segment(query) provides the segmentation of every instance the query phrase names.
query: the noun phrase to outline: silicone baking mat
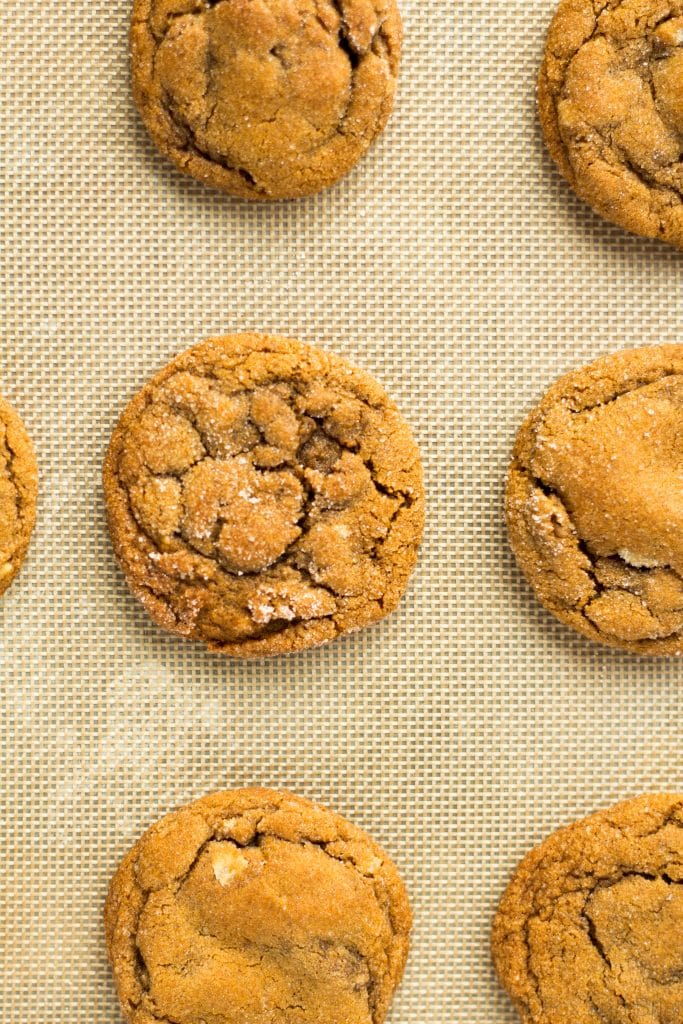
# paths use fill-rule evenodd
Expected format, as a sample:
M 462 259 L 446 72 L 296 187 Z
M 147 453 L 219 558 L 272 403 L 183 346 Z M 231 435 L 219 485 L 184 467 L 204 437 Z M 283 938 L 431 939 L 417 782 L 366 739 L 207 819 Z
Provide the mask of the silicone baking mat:
M 521 416 L 553 377 L 608 350 L 681 338 L 683 256 L 605 225 L 572 196 L 545 156 L 535 118 L 533 83 L 553 2 L 402 0 L 407 37 L 398 105 L 387 132 L 350 177 L 323 195 L 295 203 L 251 207 L 183 179 L 154 151 L 130 102 L 127 57 L 128 0 L 53 3 L 5 0 L 0 52 L 1 288 L 0 389 L 23 414 L 37 448 L 42 481 L 38 525 L 25 569 L 0 604 L 0 1024 L 116 1024 L 120 1019 L 103 949 L 101 911 L 108 880 L 124 850 L 162 813 L 213 788 L 256 783 L 283 785 L 329 804 L 364 826 L 393 853 L 408 883 L 416 916 L 413 952 L 391 1015 L 392 1024 L 511 1024 L 516 1018 L 494 982 L 488 952 L 490 918 L 510 872 L 525 850 L 563 822 L 638 791 L 683 787 L 679 716 L 683 664 L 604 651 L 573 635 L 536 606 L 507 552 L 500 510 L 507 456 Z M 104 524 L 99 473 L 110 429 L 128 397 L 174 353 L 212 333 L 251 328 L 277 331 L 334 348 L 375 373 L 397 400 L 419 436 L 427 475 L 430 515 L 421 561 L 408 594 L 394 617 L 371 629 L 301 656 L 250 663 L 231 662 L 159 632 L 129 594 L 113 561 Z
M 4 0 L 0 46 L 3 329 L 0 344 L 0 391 L 20 410 L 34 440 L 40 464 L 41 494 L 37 528 L 25 569 L 0 603 L 0 772 L 0 1021 L 4 1024 L 116 1024 L 121 1021 L 105 957 L 100 914 L 109 878 L 125 849 L 161 814 L 212 789 L 257 783 L 284 786 L 332 806 L 366 828 L 392 852 L 409 886 L 416 917 L 413 955 L 390 1019 L 395 1023 L 445 1024 L 456 1016 L 450 969 L 454 950 L 458 816 L 454 801 L 456 572 L 453 444 L 454 296 L 451 254 L 453 201 L 453 9 L 450 3 L 405 1 L 406 46 L 398 107 L 386 133 L 352 176 L 321 196 L 294 203 L 249 207 L 182 177 L 153 149 L 131 103 L 128 74 L 129 0 Z M 209 335 L 243 329 L 272 330 L 335 349 L 374 373 L 391 392 L 414 427 L 423 452 L 430 494 L 428 531 L 419 567 L 401 609 L 387 622 L 307 654 L 253 663 L 232 662 L 160 632 L 130 596 L 112 557 L 104 521 L 99 471 L 110 431 L 123 406 L 148 377 L 177 352 Z

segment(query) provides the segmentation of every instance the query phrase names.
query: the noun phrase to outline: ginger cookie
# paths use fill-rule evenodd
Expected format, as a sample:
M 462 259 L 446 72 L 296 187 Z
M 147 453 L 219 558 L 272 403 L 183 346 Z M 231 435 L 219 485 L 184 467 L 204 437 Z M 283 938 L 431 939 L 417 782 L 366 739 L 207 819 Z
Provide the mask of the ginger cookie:
M 0 397 L 0 595 L 7 589 L 20 569 L 28 547 L 36 516 L 37 490 L 37 467 L 32 445 L 22 421 L 10 405 Z
M 382 618 L 397 606 L 415 563 L 425 515 L 420 457 L 405 420 L 376 381 L 341 358 L 289 339 L 246 334 L 208 340 L 180 355 L 153 378 L 129 404 L 113 434 L 103 473 L 110 531 L 115 550 L 131 588 L 160 626 L 227 654 L 247 657 L 286 653 L 316 645 Z
M 621 351 L 564 376 L 553 385 L 525 421 L 516 440 L 507 484 L 506 507 L 509 538 L 520 567 L 541 602 L 559 619 L 593 640 L 644 654 L 679 654 L 683 649 L 683 345 L 666 345 Z
M 134 0 L 131 33 L 133 90 L 135 102 L 156 145 L 183 172 L 211 186 L 249 200 L 289 199 L 321 191 L 350 171 L 385 126 L 394 103 L 403 28 L 395 0 Z
M 592 815 L 553 834 L 524 858 L 514 875 L 501 902 L 493 927 L 492 946 L 494 961 L 501 983 L 511 996 L 525 1024 L 681 1024 L 683 1010 L 683 794 L 656 794 L 637 797 Z
M 211 794 L 169 815 L 150 828 L 126 856 L 110 884 L 105 911 L 106 942 L 124 1017 L 132 1024 L 179 1021 L 185 1024 L 322 1024 L 382 1024 L 404 968 L 408 952 L 411 915 L 405 888 L 391 859 L 368 835 L 338 815 L 300 797 L 266 789 L 247 789 Z
M 539 80 L 539 109 L 546 142 L 554 160 L 575 191 L 603 217 L 639 235 L 662 239 L 679 247 L 683 246 L 683 12 L 683 0 L 615 0 L 597 5 L 589 0 L 561 0 L 548 34 Z

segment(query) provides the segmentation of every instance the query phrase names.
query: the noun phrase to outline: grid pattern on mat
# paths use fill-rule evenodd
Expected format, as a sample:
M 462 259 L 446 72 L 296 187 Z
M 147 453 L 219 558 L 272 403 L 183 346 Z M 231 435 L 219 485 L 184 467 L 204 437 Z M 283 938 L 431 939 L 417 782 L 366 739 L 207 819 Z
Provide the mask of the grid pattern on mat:
M 544 149 L 535 114 L 534 81 L 555 0 L 532 4 L 476 1 L 459 5 L 454 136 L 458 139 L 458 185 L 455 197 L 457 300 L 455 315 L 457 401 L 456 448 L 458 453 L 456 562 L 461 570 L 456 588 L 457 686 L 455 705 L 460 737 L 454 796 L 458 818 L 457 852 L 459 869 L 458 989 L 453 1020 L 461 1024 L 512 1024 L 519 1019 L 494 979 L 488 948 L 491 919 L 510 874 L 524 853 L 557 827 L 618 800 L 646 791 L 683 789 L 683 759 L 679 723 L 683 662 L 675 659 L 645 659 L 600 648 L 575 635 L 539 608 L 515 567 L 506 543 L 501 515 L 502 490 L 511 444 L 523 417 L 550 382 L 561 373 L 621 347 L 682 341 L 683 255 L 658 243 L 639 239 L 601 221 L 566 187 Z
M 392 852 L 408 882 L 416 917 L 414 951 L 390 1021 L 446 1024 L 457 1018 L 451 971 L 458 843 L 453 788 L 457 680 L 452 670 L 456 589 L 453 525 L 454 280 L 452 271 L 453 161 L 453 6 L 438 0 L 403 0 L 407 39 L 398 107 L 386 133 L 350 178 L 323 195 L 295 203 L 253 207 L 209 191 L 181 176 L 155 152 L 130 104 L 127 60 L 128 0 L 53 3 L 6 0 L 1 44 L 0 187 L 2 196 L 0 390 L 22 413 L 37 448 L 42 482 L 38 524 L 25 568 L 0 605 L 0 1024 L 114 1024 L 120 1019 L 104 953 L 100 916 L 107 882 L 120 857 L 145 827 L 166 811 L 213 788 L 256 783 L 282 785 L 329 804 L 367 828 Z M 272 330 L 329 346 L 377 374 L 413 425 L 423 451 L 430 499 L 428 530 L 419 569 L 399 611 L 383 624 L 313 652 L 249 665 L 228 661 L 159 632 L 129 594 L 114 564 L 105 528 L 99 473 L 110 430 L 125 402 L 172 355 L 209 334 L 242 329 Z

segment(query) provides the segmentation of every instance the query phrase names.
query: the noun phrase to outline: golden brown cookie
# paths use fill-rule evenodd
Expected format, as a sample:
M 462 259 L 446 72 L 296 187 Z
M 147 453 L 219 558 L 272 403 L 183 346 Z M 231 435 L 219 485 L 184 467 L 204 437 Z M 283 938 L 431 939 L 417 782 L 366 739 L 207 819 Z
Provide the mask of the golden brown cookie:
M 544 58 L 539 77 L 539 110 L 547 145 L 554 160 L 575 191 L 603 217 L 639 235 L 658 238 L 683 247 L 683 0 L 618 0 L 597 4 L 589 0 L 561 0 L 548 33 Z
M 596 641 L 644 654 L 683 653 L 683 346 L 667 345 L 620 351 L 558 379 L 523 424 L 515 444 L 506 493 L 506 511 L 510 541 L 518 562 L 540 601 L 561 620 Z
M 0 397 L 0 595 L 6 590 L 18 572 L 25 556 L 35 521 L 37 496 L 37 468 L 33 447 L 19 415 Z
M 132 1024 L 152 1024 L 169 1021 L 200 1024 L 381 1024 L 403 972 L 408 951 L 411 915 L 404 886 L 389 856 L 365 833 L 336 814 L 293 794 L 259 788 L 211 794 L 169 815 L 150 828 L 124 859 L 111 883 L 105 910 L 106 941 L 124 1016 Z
M 131 34 L 133 87 L 136 104 L 157 146 L 184 172 L 209 185 L 250 200 L 292 199 L 322 190 L 350 171 L 386 124 L 393 105 L 403 29 L 395 0 L 134 0 Z
M 553 834 L 523 859 L 507 888 L 494 922 L 492 944 L 494 961 L 501 982 L 511 996 L 524 1024 L 680 1024 L 683 1016 L 683 794 L 656 794 L 637 797 L 596 813 Z
M 288 339 L 248 334 L 208 340 L 184 353 L 157 374 L 129 404 L 113 434 L 103 473 L 110 530 L 115 550 L 132 589 L 159 625 L 230 655 L 257 656 L 286 653 L 316 645 L 382 618 L 396 607 L 413 569 L 423 526 L 424 502 L 419 454 L 405 421 L 376 381 L 341 358 Z

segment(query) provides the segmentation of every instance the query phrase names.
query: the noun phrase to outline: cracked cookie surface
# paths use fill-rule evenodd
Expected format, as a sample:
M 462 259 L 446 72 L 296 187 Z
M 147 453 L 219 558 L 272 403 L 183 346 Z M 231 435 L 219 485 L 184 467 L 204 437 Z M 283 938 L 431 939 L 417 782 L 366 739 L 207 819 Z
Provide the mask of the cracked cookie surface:
M 408 951 L 411 915 L 405 888 L 390 858 L 370 837 L 338 815 L 291 793 L 260 789 L 245 789 L 209 795 L 171 814 L 149 829 L 123 860 L 111 883 L 104 913 L 108 951 L 124 1016 L 132 1024 L 202 1024 L 371 1024 L 381 1024 L 403 972 Z
M 158 373 L 129 404 L 114 432 L 103 471 L 110 530 L 116 553 L 132 589 L 159 625 L 230 655 L 255 656 L 286 653 L 316 645 L 382 618 L 396 607 L 414 566 L 423 526 L 424 502 L 420 456 L 406 423 L 375 380 L 339 357 L 292 340 L 258 335 L 238 335 L 212 339 L 187 351 Z
M 544 606 L 560 619 L 593 640 L 645 654 L 671 654 L 683 652 L 683 356 L 683 346 L 668 345 L 622 351 L 603 358 L 556 381 L 526 420 L 516 439 L 506 492 L 506 512 L 509 536 L 518 564 Z
M 37 496 L 37 468 L 32 445 L 21 419 L 8 403 L 0 397 L 0 595 L 7 589 L 19 571 L 27 550 L 35 521 Z
M 683 2 L 661 2 L 657 0 L 613 0 L 609 3 L 586 0 L 562 0 L 551 24 L 539 78 L 539 110 L 546 141 L 552 157 L 575 191 L 605 218 L 639 235 L 659 238 L 683 248 Z
M 517 1006 L 524 1024 L 681 1024 L 683 1011 L 683 794 L 654 794 L 631 799 L 556 832 L 526 856 L 517 869 L 502 900 L 493 926 L 492 951 L 499 978 Z
M 131 28 L 133 91 L 136 104 L 157 146 L 180 170 L 212 186 L 249 200 L 293 199 L 327 188 L 351 170 L 386 124 L 393 105 L 403 29 L 394 0 L 135 0 Z

